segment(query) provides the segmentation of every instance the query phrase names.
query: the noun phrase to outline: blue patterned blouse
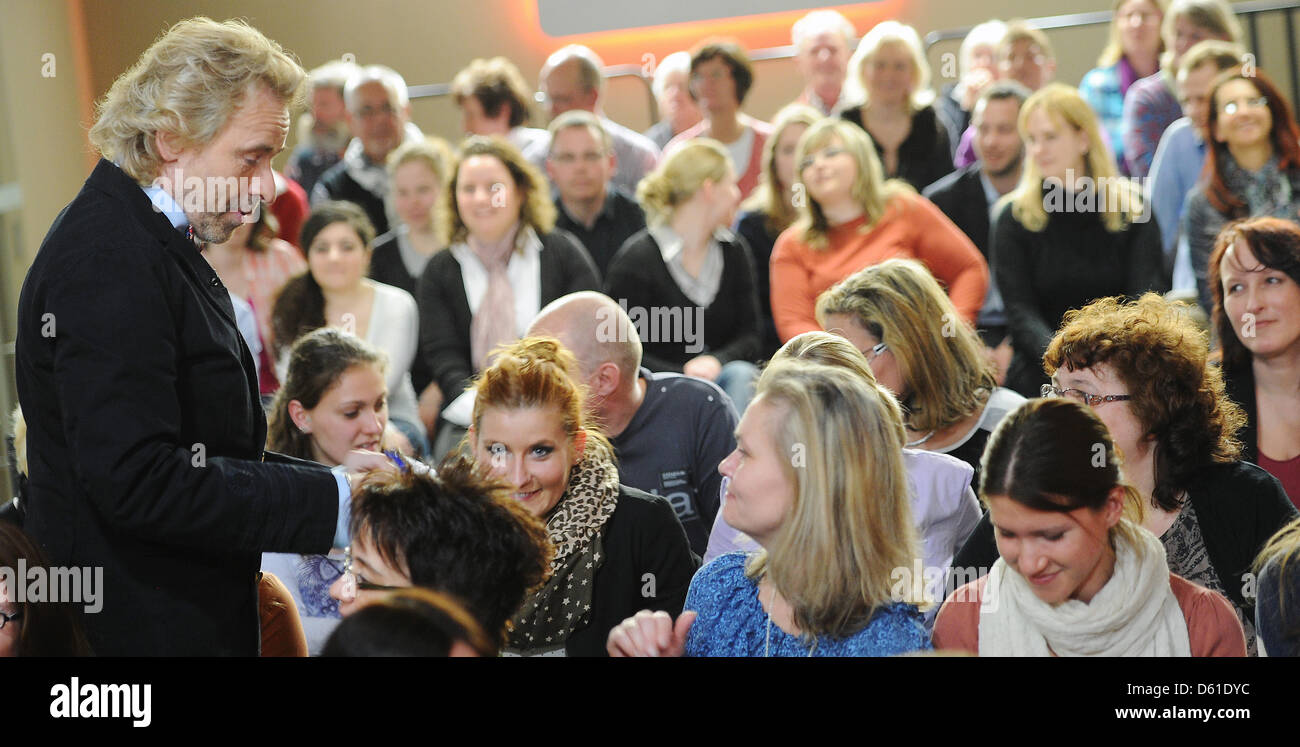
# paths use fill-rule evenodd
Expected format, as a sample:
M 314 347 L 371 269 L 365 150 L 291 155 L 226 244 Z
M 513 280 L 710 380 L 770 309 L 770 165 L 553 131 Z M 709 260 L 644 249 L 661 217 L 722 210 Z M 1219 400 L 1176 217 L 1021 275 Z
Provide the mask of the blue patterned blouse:
M 744 553 L 728 553 L 718 557 L 697 571 L 690 586 L 684 608 L 699 613 L 688 634 L 685 654 L 689 656 L 762 656 L 769 650 L 771 656 L 810 656 L 810 649 L 798 637 L 788 634 L 775 624 L 770 625 L 770 651 L 767 643 L 768 617 L 759 601 L 757 583 L 745 576 L 744 567 L 748 555 Z M 925 630 L 920 613 L 911 604 L 895 603 L 879 611 L 861 631 L 844 638 L 819 637 L 811 653 L 815 656 L 889 656 L 932 648 L 929 633 Z

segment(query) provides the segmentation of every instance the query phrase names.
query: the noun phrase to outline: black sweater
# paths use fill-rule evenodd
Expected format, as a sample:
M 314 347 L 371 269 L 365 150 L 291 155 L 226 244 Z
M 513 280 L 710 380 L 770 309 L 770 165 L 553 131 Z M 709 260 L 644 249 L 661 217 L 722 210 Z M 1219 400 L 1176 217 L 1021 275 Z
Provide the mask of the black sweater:
M 420 345 L 419 354 L 442 392 L 447 404 L 464 392 L 472 377 L 470 329 L 472 318 L 459 262 L 449 249 L 443 249 L 430 259 L 417 285 L 416 299 L 419 310 Z M 561 229 L 540 236 L 540 303 L 542 307 L 559 297 L 582 290 L 599 290 L 599 284 L 596 267 L 584 248 L 571 236 Z
M 994 223 L 990 248 L 994 278 L 1004 301 L 1014 354 L 1005 385 L 1027 397 L 1040 397 L 1039 387 L 1048 381 L 1042 370 L 1042 358 L 1066 311 L 1084 306 L 1097 298 L 1121 295 L 1136 297 L 1149 290 L 1163 293 L 1169 289 L 1163 270 L 1163 258 L 1160 231 L 1154 218 L 1144 223 L 1133 223 L 1119 233 L 1109 233 L 1097 212 L 1057 212 L 1049 214 L 1046 227 L 1039 233 L 1028 231 L 1012 214 L 1010 204 L 1002 204 Z
M 946 128 L 933 107 L 927 105 L 913 114 L 910 131 L 898 149 L 898 171 L 893 174 L 885 173 L 886 178 L 897 178 L 906 181 L 919 192 L 942 177 L 954 171 L 953 155 Z M 867 131 L 863 121 L 861 106 L 845 110 L 841 117 Z M 872 137 L 872 141 L 884 167 L 884 149 Z
M 667 611 L 674 619 L 681 613 L 690 582 L 699 565 L 699 559 L 692 553 L 685 534 L 672 508 L 665 499 L 622 485 L 618 503 L 604 530 L 603 542 L 606 558 L 594 577 L 590 623 L 569 636 L 566 646 L 567 656 L 605 656 L 609 631 L 642 609 Z
M 1223 584 L 1227 595 L 1234 604 L 1253 617 L 1255 600 L 1243 595 L 1244 575 L 1249 572 L 1256 556 L 1270 537 L 1298 515 L 1277 479 L 1252 463 L 1238 462 L 1207 466 L 1192 479 L 1186 489 L 1203 537 L 1210 562 Z M 953 560 L 953 567 L 979 569 L 985 573 L 999 557 L 993 527 L 986 512 Z
M 630 237 L 609 265 L 605 286 L 607 295 L 624 305 L 641 335 L 644 365 L 654 371 L 681 372 L 684 364 L 698 355 L 711 354 L 723 364 L 736 360 L 756 361 L 759 353 L 761 330 L 753 257 L 743 238 L 721 242 L 724 266 L 721 282 L 715 297 L 700 317 L 697 305 L 684 294 L 670 274 L 657 243 L 646 228 Z

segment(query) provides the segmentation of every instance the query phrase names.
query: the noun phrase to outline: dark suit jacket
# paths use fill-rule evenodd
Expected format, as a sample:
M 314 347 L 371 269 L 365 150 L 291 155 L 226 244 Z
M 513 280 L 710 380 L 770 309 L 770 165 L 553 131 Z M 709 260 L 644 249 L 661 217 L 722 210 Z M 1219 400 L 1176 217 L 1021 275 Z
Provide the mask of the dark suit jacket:
M 990 232 L 989 210 L 980 176 L 980 163 L 976 162 L 945 176 L 924 189 L 923 196 L 930 200 L 955 224 L 968 236 L 988 261 Z
M 257 578 L 262 551 L 327 552 L 337 521 L 338 487 L 329 470 L 302 462 L 263 463 L 266 428 L 251 356 L 238 332 L 227 290 L 193 244 L 153 207 L 141 188 L 114 164 L 101 160 L 75 199 L 57 216 L 27 275 L 19 300 L 16 351 L 17 392 L 28 424 L 29 480 L 25 525 L 56 566 L 103 567 L 102 611 L 84 616 L 92 646 L 100 655 L 255 655 L 259 649 Z
M 417 285 L 416 297 L 420 318 L 420 354 L 443 394 L 447 405 L 462 393 L 473 376 L 470 333 L 472 318 L 459 262 L 448 248 L 431 257 Z M 540 267 L 540 303 L 542 307 L 559 297 L 582 290 L 600 290 L 597 267 L 579 241 L 565 231 L 557 229 L 541 236 Z

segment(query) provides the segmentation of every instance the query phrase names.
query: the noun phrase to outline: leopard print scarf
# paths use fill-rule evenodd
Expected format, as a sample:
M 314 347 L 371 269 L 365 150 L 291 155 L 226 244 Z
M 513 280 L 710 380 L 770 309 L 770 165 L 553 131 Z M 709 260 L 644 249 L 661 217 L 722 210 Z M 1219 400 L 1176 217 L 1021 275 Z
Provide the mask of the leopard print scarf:
M 568 488 L 547 521 L 548 535 L 555 549 L 550 569 L 552 574 L 542 588 L 532 594 L 511 621 L 508 650 L 525 655 L 562 654 L 569 635 L 586 624 L 590 614 L 595 573 L 604 562 L 603 537 L 606 524 L 616 509 L 620 487 L 619 476 L 610 447 L 599 440 L 589 440 L 583 458 L 572 467 Z

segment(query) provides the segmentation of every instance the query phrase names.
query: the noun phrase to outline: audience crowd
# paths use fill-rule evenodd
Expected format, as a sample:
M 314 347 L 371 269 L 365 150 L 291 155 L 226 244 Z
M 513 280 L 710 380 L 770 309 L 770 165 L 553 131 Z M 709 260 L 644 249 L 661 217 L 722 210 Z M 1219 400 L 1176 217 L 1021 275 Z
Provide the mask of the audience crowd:
M 1239 23 L 1226 0 L 1117 0 L 1106 46 L 1076 87 L 1060 78 L 1050 35 L 1022 20 L 990 20 L 970 29 L 952 71 L 936 82 L 917 29 L 891 19 L 860 30 L 835 10 L 813 10 L 791 28 L 801 86 L 768 123 L 745 110 L 762 69 L 735 39 L 709 38 L 646 71 L 659 113 L 643 134 L 606 113 L 606 63 L 581 44 L 556 49 L 531 82 L 507 57 L 471 60 L 449 85 L 463 133 L 427 137 L 413 122 L 407 81 L 393 68 L 335 60 L 307 73 L 296 146 L 259 214 L 202 254 L 227 288 L 267 414 L 266 449 L 340 470 L 355 450 L 386 454 L 386 463 L 353 487 L 334 552 L 264 552 L 258 582 L 262 656 L 885 656 L 936 649 L 995 656 L 1298 656 L 1300 651 L 1300 133 L 1293 107 L 1245 48 Z M 111 633 L 78 608 L 25 600 L 0 573 L 0 656 L 86 656 Z M 0 568 L 46 563 L 49 513 L 24 531 L 24 482 L 15 481 L 16 505 L 0 512 Z M 43 438 L 29 443 L 18 412 L 10 462 L 18 475 L 46 468 Z

